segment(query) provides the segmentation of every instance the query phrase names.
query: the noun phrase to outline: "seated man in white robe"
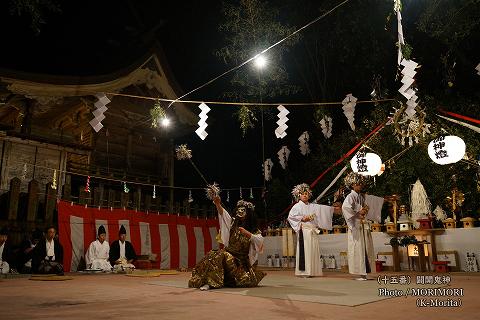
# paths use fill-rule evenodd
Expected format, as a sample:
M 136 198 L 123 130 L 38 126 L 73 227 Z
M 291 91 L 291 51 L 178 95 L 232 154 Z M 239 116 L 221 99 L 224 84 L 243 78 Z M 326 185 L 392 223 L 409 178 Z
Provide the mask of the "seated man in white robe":
M 91 243 L 85 255 L 87 270 L 101 270 L 105 272 L 108 272 L 112 270 L 112 267 L 109 261 L 109 255 L 110 247 L 106 239 L 106 231 L 103 225 L 101 225 L 98 230 L 98 238 Z
M 291 226 L 297 235 L 296 264 L 295 275 L 306 277 L 322 276 L 322 267 L 320 263 L 320 241 L 318 228 L 332 230 L 332 219 L 334 212 L 340 214 L 340 208 L 329 206 L 309 203 L 312 193 L 309 186 L 304 183 L 296 186 L 293 190 L 292 194 L 297 202 L 292 208 L 289 213 L 288 220 Z
M 126 229 L 122 224 L 119 233 L 119 239 L 111 243 L 109 254 L 109 259 L 113 267 L 113 271 L 116 273 L 120 272 L 124 272 L 131 273 L 135 267 L 132 263 L 136 258 L 136 254 L 134 249 L 131 243 L 126 240 Z
M 373 242 L 370 229 L 370 220 L 381 222 L 381 211 L 384 199 L 383 198 L 365 194 L 363 189 L 365 188 L 368 182 L 368 177 L 352 172 L 345 178 L 345 185 L 352 189 L 343 202 L 342 209 L 343 214 L 348 227 L 348 261 L 349 273 L 359 276 L 355 280 L 367 280 L 367 274 L 371 272 L 375 265 Z

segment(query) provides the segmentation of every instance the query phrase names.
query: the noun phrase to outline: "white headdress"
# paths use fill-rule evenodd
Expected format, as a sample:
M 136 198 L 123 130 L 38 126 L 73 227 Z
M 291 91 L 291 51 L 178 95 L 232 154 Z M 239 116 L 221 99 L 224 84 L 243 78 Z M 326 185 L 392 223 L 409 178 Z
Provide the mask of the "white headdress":
M 309 185 L 305 183 L 301 183 L 303 184 L 296 185 L 292 190 L 292 192 L 291 192 L 296 202 L 297 201 L 300 199 L 300 195 L 307 193 L 309 196 L 310 197 L 312 196 L 312 192 Z

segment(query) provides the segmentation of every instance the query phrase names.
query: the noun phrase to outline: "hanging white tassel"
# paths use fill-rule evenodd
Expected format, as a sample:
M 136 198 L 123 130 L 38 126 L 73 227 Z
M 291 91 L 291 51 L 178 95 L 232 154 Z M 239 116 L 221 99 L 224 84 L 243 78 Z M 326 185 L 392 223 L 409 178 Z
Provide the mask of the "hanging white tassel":
M 188 202 L 190 203 L 194 201 L 193 197 L 192 196 L 192 192 L 193 191 L 189 190 Z
M 125 181 L 124 183 L 123 181 L 124 193 L 129 193 L 129 189 Z
M 243 199 L 242 188 L 243 187 L 240 187 L 239 192 L 239 198 L 242 199 Z
M 157 186 L 153 185 L 153 191 L 152 198 L 155 199 L 156 197 L 156 187 Z
M 227 191 L 227 195 L 226 202 L 230 202 L 230 198 L 229 191 Z
M 250 189 L 250 199 L 254 199 L 253 193 L 253 189 L 251 187 Z

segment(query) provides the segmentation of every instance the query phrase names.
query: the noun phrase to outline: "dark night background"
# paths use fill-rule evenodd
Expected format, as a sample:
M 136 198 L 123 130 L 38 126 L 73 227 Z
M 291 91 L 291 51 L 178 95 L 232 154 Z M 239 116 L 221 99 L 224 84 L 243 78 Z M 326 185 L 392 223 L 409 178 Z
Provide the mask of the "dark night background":
M 32 27 L 30 16 L 10 14 L 5 0 L 0 6 L 0 28 L 2 36 L 0 67 L 33 73 L 75 76 L 79 77 L 106 74 L 123 68 L 140 57 L 157 43 L 161 45 L 177 81 L 185 93 L 234 66 L 224 64 L 212 53 L 224 45 L 225 37 L 217 28 L 223 18 L 220 13 L 221 1 L 120 1 L 58 1 L 61 12 L 45 12 L 45 22 L 37 33 Z M 348 92 L 362 100 L 370 100 L 372 76 L 379 73 L 390 96 L 394 96 L 400 84 L 396 79 L 396 17 L 392 14 L 392 1 L 351 1 L 303 32 L 299 42 L 292 46 L 285 59 L 291 81 L 301 88 L 296 95 L 264 100 L 274 102 L 341 101 Z M 193 160 L 209 180 L 216 181 L 224 188 L 261 187 L 263 183 L 261 168 L 262 153 L 260 124 L 243 137 L 234 116 L 235 106 L 210 106 L 206 141 L 201 141 L 195 133 L 177 140 L 177 144 L 187 143 L 193 152 Z M 404 35 L 413 48 L 414 59 L 423 65 L 417 76 L 419 88 L 430 94 L 446 96 L 453 101 L 459 96 L 479 97 L 479 78 L 473 69 L 480 60 L 479 52 L 480 34 L 478 25 L 474 28 L 469 37 L 457 44 L 458 56 L 454 88 L 446 88 L 442 81 L 442 70 L 438 63 L 438 54 L 445 49 L 445 44 L 427 34 L 418 31 L 416 26 L 427 1 L 411 1 L 405 0 L 403 12 Z M 274 161 L 273 176 L 282 181 L 286 191 L 295 183 L 310 182 L 322 171 L 310 164 L 306 164 L 298 149 L 298 138 L 302 132 L 309 131 L 311 135 L 310 147 L 317 155 L 310 161 L 331 156 L 336 159 L 348 150 L 348 144 L 339 146 L 336 154 L 329 155 L 333 142 L 326 141 L 313 120 L 313 107 L 290 108 L 288 136 L 280 142 L 274 135 L 276 112 L 265 114 L 265 157 Z M 329 39 L 324 48 L 332 48 L 330 78 L 326 79 L 329 92 L 312 98 L 304 87 L 301 68 L 292 67 L 303 62 L 302 40 L 306 42 L 316 37 L 316 32 Z M 332 8 L 335 1 L 280 0 L 270 2 L 279 8 L 282 22 L 298 28 L 323 13 L 319 8 Z M 192 100 L 222 100 L 222 92 L 229 89 L 229 75 L 187 97 Z M 203 187 L 203 183 L 186 161 L 182 163 L 176 161 L 176 186 Z M 352 135 L 341 109 L 337 107 L 328 107 L 334 119 L 334 136 Z M 288 174 L 280 168 L 276 153 L 284 144 L 291 150 Z M 366 123 L 363 118 L 376 107 L 372 104 L 357 105 L 355 117 L 357 128 Z M 363 133 L 355 132 L 352 139 L 357 142 Z M 195 113 L 200 113 L 196 105 L 191 105 Z M 380 111 L 387 112 L 392 108 L 388 106 Z

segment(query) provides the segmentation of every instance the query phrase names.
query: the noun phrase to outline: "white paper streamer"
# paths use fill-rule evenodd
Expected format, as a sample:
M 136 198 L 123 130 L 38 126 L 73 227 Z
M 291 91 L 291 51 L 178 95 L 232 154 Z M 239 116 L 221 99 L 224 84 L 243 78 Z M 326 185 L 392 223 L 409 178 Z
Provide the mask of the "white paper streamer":
M 402 18 L 400 8 L 401 10 L 401 1 L 399 0 L 394 0 L 394 9 L 397 14 L 397 19 L 398 39 L 398 51 L 397 64 L 401 65 L 400 64 L 403 58 L 402 50 L 402 46 L 405 44 L 404 39 L 403 33 Z
M 307 155 L 310 153 L 309 144 L 308 146 L 309 139 L 309 135 L 307 131 L 304 131 L 301 136 L 298 138 L 299 142 L 300 151 L 303 156 Z
M 206 122 L 207 118 L 208 118 L 207 113 L 211 110 L 205 103 L 201 103 L 198 107 L 201 109 L 201 113 L 199 115 L 200 119 L 198 123 L 199 127 L 199 128 L 196 129 L 195 133 L 203 140 L 207 137 L 208 133 L 205 131 L 208 125 Z
M 277 152 L 280 163 L 283 169 L 286 169 L 290 151 L 287 146 L 284 146 Z
M 403 83 L 402 87 L 398 90 L 403 96 L 409 100 L 415 95 L 415 91 L 411 87 L 414 82 L 414 77 L 416 73 L 415 69 L 419 66 L 418 65 L 415 61 L 403 59 L 400 64 L 404 67 L 401 72 L 403 76 L 401 82 Z
M 332 128 L 333 122 L 332 118 L 328 116 L 324 116 L 319 122 L 322 129 L 322 132 L 326 139 L 330 138 L 332 135 Z
M 342 108 L 350 126 L 353 131 L 355 130 L 354 118 L 354 114 L 356 103 L 358 99 L 351 94 L 348 94 L 344 100 L 342 102 L 343 106 Z
M 264 177 L 266 181 L 267 181 L 271 180 L 272 177 L 271 172 L 273 165 L 273 163 L 271 159 L 269 158 L 267 159 L 266 159 L 263 165 Z
M 98 99 L 94 104 L 95 108 L 97 109 L 92 112 L 94 116 L 94 118 L 89 123 L 96 132 L 98 132 L 103 128 L 103 124 L 101 123 L 105 118 L 104 111 L 105 113 L 108 109 L 105 105 L 111 102 L 110 101 L 107 96 L 103 93 L 98 93 L 94 95 Z
M 275 134 L 277 138 L 283 138 L 287 135 L 286 131 L 288 127 L 289 126 L 285 124 L 288 120 L 287 116 L 290 112 L 282 105 L 281 105 L 277 107 L 277 108 L 279 112 L 278 116 L 279 120 L 276 122 L 278 125 L 277 129 L 275 129 Z

